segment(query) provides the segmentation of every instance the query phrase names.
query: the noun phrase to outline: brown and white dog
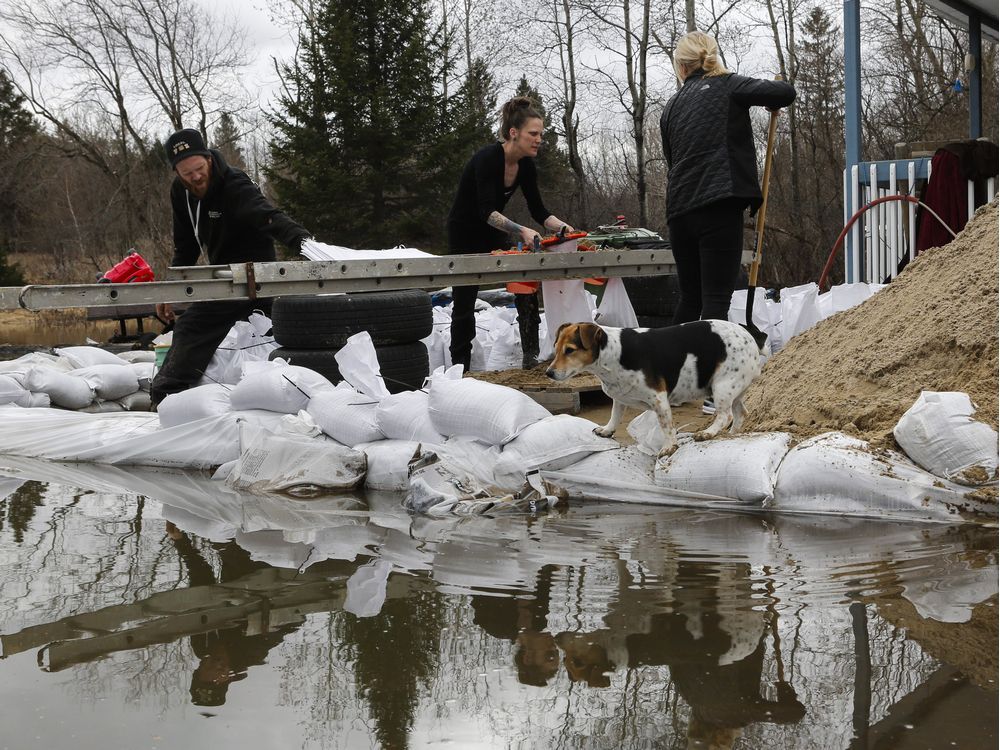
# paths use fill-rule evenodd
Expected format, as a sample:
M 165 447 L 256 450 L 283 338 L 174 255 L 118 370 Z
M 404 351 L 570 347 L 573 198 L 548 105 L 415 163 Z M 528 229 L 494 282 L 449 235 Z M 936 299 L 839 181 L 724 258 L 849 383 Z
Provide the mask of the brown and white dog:
M 565 324 L 558 329 L 554 359 L 545 374 L 553 380 L 564 380 L 581 371 L 590 372 L 600 379 L 603 391 L 613 399 L 612 414 L 607 424 L 593 431 L 610 438 L 618 427 L 627 406 L 654 410 L 666 438 L 658 457 L 670 456 L 678 446 L 670 406 L 710 397 L 716 403 L 715 419 L 705 430 L 694 435 L 697 441 L 717 436 L 728 424 L 734 433 L 740 429 L 745 411 L 741 397 L 760 371 L 760 349 L 752 334 L 738 324 L 717 320 L 704 320 L 665 328 L 643 329 L 601 327 L 592 323 Z

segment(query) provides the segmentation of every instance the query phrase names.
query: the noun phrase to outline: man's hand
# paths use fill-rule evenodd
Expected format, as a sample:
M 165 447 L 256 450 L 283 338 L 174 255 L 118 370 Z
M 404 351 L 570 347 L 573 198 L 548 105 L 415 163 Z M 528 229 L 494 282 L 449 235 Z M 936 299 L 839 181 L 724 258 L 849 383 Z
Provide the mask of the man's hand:
M 175 313 L 172 307 L 169 303 L 157 303 L 155 307 L 157 317 L 166 324 L 173 323 L 176 317 Z

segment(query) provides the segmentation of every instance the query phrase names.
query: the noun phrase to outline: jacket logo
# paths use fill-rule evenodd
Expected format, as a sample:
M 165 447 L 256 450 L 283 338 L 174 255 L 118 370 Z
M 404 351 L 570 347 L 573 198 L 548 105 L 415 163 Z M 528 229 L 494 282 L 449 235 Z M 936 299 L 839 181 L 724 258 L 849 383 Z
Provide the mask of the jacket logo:
M 710 86 L 709 84 L 705 84 L 699 89 L 701 90 L 705 90 L 710 88 Z
M 222 213 L 221 211 L 216 211 L 210 210 L 208 213 L 209 218 L 214 219 L 221 218 L 223 214 Z

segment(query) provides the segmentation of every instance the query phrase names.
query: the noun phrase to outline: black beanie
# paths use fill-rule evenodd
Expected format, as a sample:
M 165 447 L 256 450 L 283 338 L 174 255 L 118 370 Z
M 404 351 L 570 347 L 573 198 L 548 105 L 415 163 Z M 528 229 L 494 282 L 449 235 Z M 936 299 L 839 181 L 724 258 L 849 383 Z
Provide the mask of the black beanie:
M 165 146 L 166 154 L 172 168 L 176 167 L 177 163 L 190 156 L 199 155 L 211 158 L 211 155 L 207 148 L 200 132 L 194 129 L 186 128 L 173 133 L 167 140 Z

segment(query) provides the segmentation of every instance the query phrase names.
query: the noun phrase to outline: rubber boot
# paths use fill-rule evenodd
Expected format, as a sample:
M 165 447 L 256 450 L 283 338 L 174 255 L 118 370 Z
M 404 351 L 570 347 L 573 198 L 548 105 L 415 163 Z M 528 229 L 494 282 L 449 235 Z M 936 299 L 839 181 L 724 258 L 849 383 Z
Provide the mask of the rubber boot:
M 522 349 L 522 369 L 527 370 L 531 369 L 537 365 L 539 352 L 539 342 L 538 333 L 540 322 L 539 304 L 537 292 L 532 294 L 515 294 L 515 304 L 518 314 L 518 324 Z

